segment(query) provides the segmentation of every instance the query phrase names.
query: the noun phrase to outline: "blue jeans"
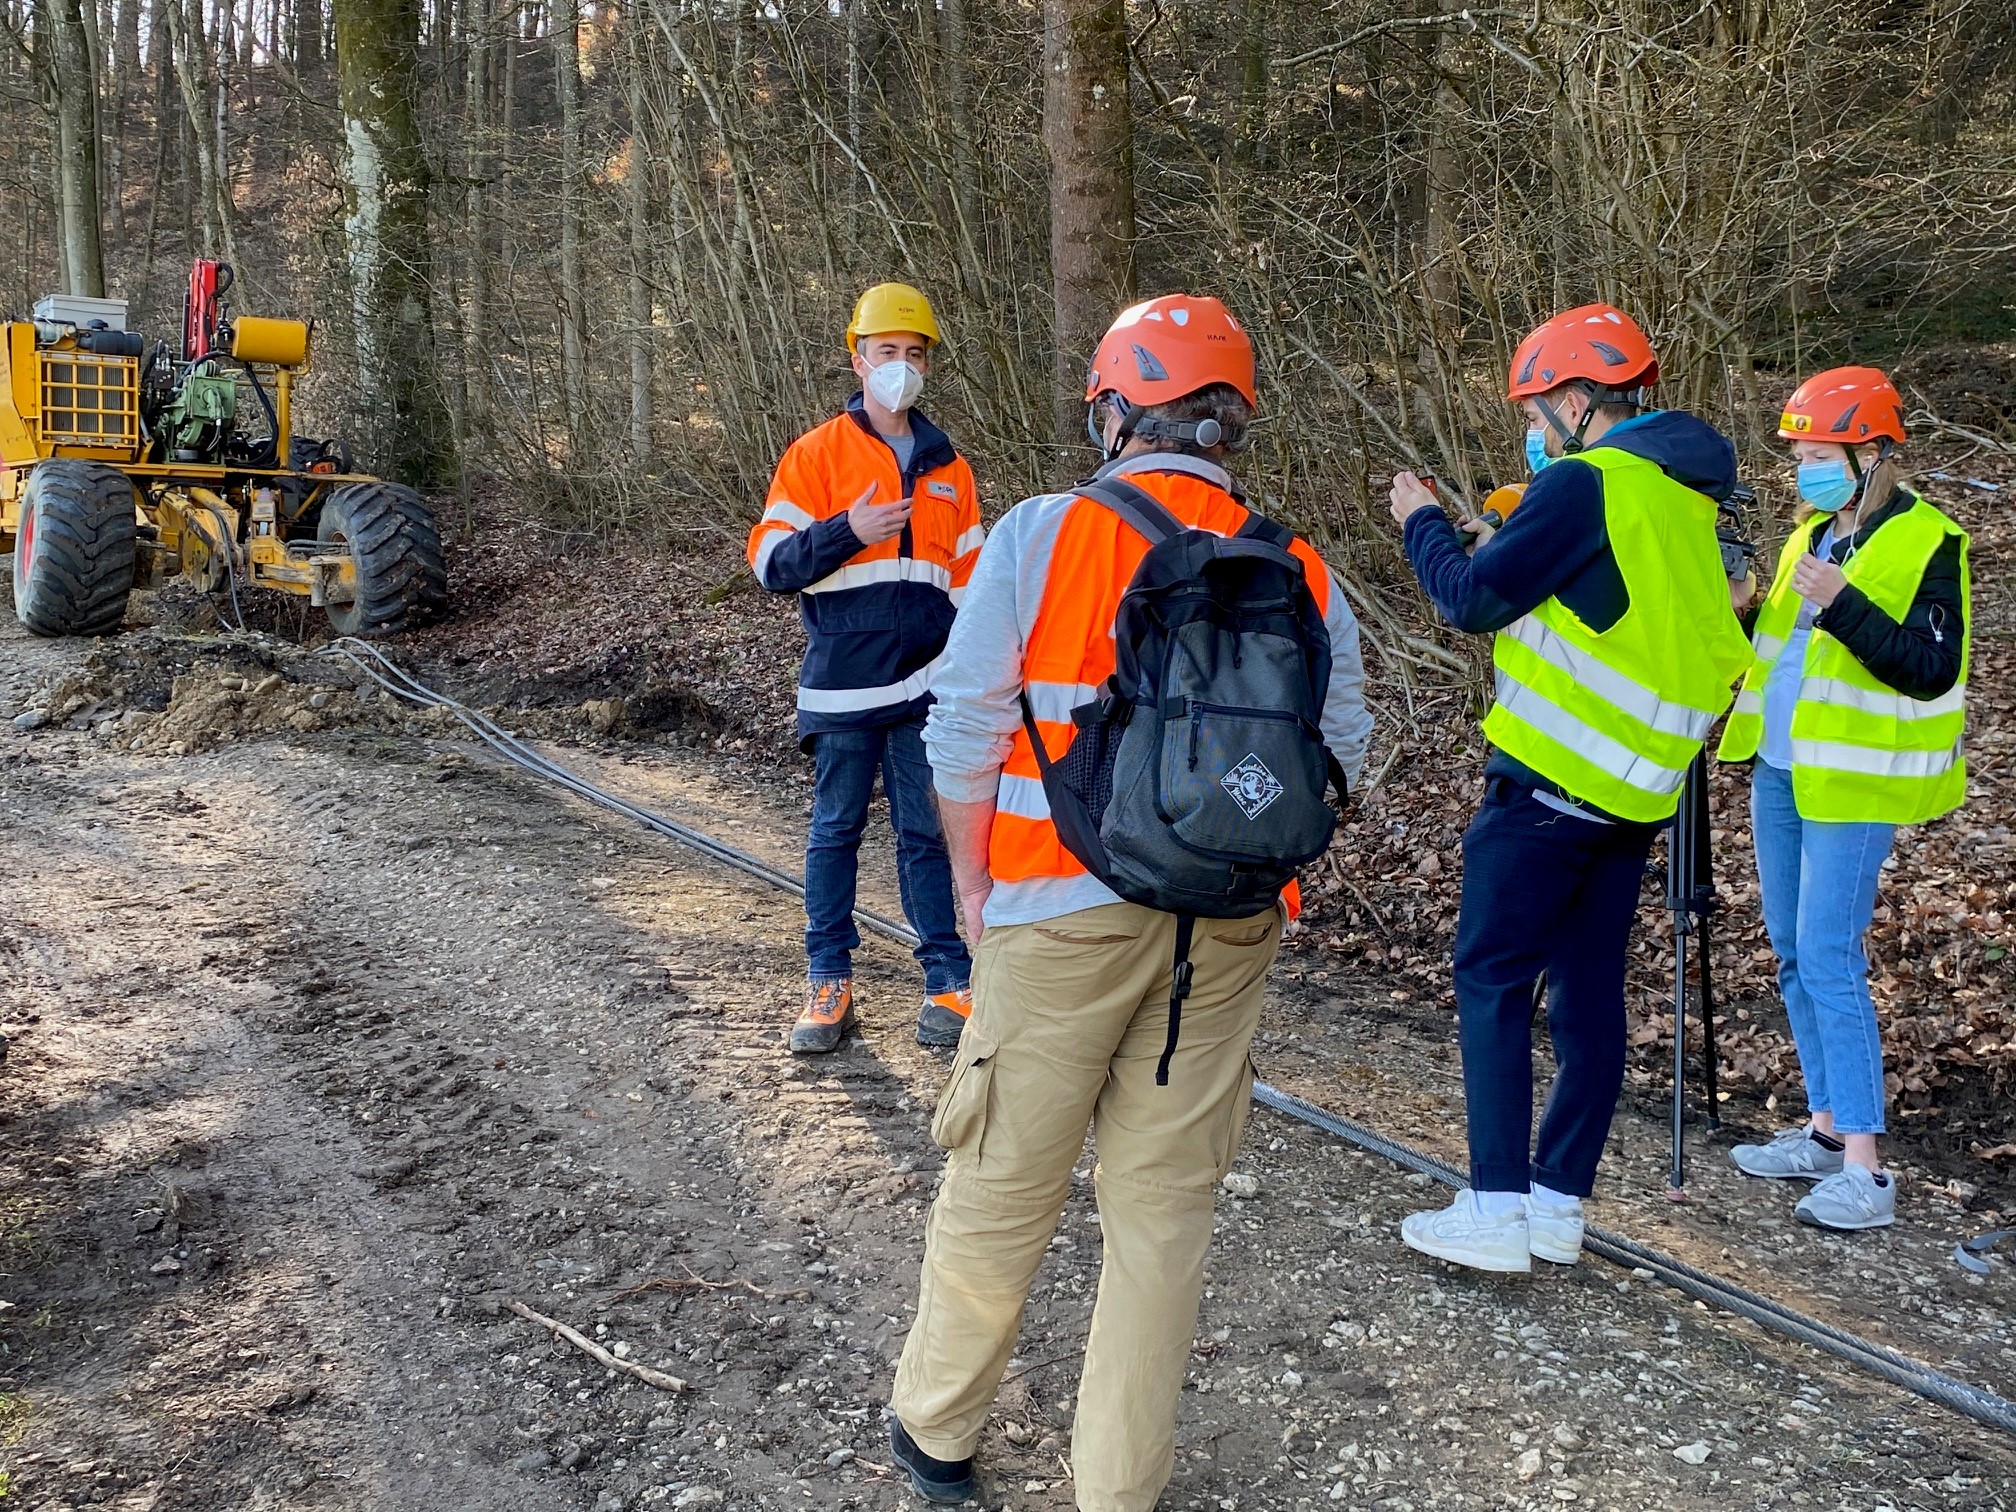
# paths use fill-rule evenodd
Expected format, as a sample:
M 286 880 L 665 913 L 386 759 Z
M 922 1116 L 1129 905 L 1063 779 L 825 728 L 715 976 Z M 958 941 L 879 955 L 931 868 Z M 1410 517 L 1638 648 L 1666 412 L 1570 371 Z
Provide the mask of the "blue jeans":
M 1796 809 L 1791 773 L 1758 760 L 1752 778 L 1752 817 L 1764 921 L 1779 963 L 1778 978 L 1806 1086 L 1809 1112 L 1832 1114 L 1836 1134 L 1881 1134 L 1885 1127 L 1880 1031 L 1868 986 L 1863 938 L 1873 915 L 1879 871 L 1890 850 L 1895 826 L 1876 823 L 1834 823 L 1803 820 Z
M 820 732 L 812 737 L 816 769 L 814 805 L 806 858 L 806 948 L 812 980 L 851 976 L 851 953 L 862 943 L 852 916 L 856 901 L 857 861 L 877 772 L 881 771 L 898 844 L 898 880 L 904 912 L 922 940 L 914 953 L 924 971 L 927 995 L 969 986 L 972 965 L 965 943 L 958 933 L 949 861 L 933 801 L 932 773 L 922 743 L 922 717 L 901 724 L 866 730 Z
M 1463 838 L 1462 899 L 1453 961 L 1467 1110 L 1471 1187 L 1482 1192 L 1525 1192 L 1533 1181 L 1574 1196 L 1588 1197 L 1622 1085 L 1626 1052 L 1624 989 L 1627 946 L 1657 825 L 1595 822 L 1544 806 L 1525 785 L 1498 775 Z M 1534 1140 L 1531 1033 L 1534 984 L 1544 969 L 1549 982 L 1548 1023 L 1558 1069 Z

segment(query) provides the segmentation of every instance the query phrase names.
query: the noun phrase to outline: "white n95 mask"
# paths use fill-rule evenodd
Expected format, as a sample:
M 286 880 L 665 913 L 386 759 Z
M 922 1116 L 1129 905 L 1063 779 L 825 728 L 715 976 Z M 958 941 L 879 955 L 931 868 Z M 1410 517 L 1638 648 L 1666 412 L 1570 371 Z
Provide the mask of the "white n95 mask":
M 865 381 L 867 393 L 886 409 L 899 412 L 911 408 L 923 389 L 923 376 L 906 361 L 898 359 L 879 364 L 870 370 Z

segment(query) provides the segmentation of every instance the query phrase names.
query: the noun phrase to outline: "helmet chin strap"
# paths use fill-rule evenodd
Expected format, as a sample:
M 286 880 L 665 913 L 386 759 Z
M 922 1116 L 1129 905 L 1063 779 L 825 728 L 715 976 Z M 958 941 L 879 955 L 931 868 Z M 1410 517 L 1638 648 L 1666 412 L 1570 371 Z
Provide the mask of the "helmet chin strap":
M 1870 479 L 1870 473 L 1860 462 L 1858 447 L 1852 444 L 1847 444 L 1842 447 L 1847 466 L 1855 482 L 1855 492 L 1847 507 L 1854 508 L 1868 501 L 1864 498 Z M 1879 463 L 1888 457 L 1894 448 L 1894 444 L 1887 438 L 1882 438 L 1876 443 Z
M 1586 432 L 1595 412 L 1597 401 L 1594 393 L 1584 386 L 1577 390 L 1583 393 L 1588 404 L 1571 432 L 1561 416 L 1543 395 L 1534 395 L 1534 402 L 1549 426 L 1561 440 L 1563 456 L 1573 455 L 1585 449 Z

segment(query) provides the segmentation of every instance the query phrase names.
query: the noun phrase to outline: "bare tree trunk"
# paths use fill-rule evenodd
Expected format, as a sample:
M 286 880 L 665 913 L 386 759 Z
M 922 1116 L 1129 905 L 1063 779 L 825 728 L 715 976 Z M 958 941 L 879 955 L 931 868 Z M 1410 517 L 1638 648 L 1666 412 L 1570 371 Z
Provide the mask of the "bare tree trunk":
M 1233 130 L 1233 159 L 1241 169 L 1259 166 L 1259 140 L 1265 125 L 1269 63 L 1269 35 L 1273 0 L 1241 0 L 1242 22 L 1237 67 L 1237 101 Z
M 380 467 L 418 486 L 438 485 L 454 471 L 449 419 L 437 384 L 430 283 L 429 174 L 413 104 L 417 90 L 418 0 L 334 0 L 338 82 L 347 150 L 344 159 L 347 252 L 352 279 L 360 396 Z
M 943 0 L 940 14 L 945 98 L 953 133 L 954 199 L 965 235 L 974 234 L 978 224 L 979 179 L 971 105 L 971 83 L 968 59 L 968 0 Z
M 585 442 L 586 411 L 585 290 L 581 248 L 581 199 L 585 175 L 579 42 L 580 0 L 557 0 L 552 36 L 561 121 L 560 184 L 560 259 L 562 347 L 570 448 L 580 448 Z
M 319 74 L 323 62 L 324 46 L 322 0 L 296 0 L 294 11 L 294 70 L 303 80 Z
M 1082 430 L 1082 376 L 1094 346 L 1120 308 L 1133 299 L 1134 206 L 1132 129 L 1124 0 L 1044 0 L 1044 142 L 1050 166 L 1050 239 L 1058 391 L 1055 411 L 1059 444 L 1070 445 Z
M 1423 287 L 1428 300 L 1428 330 L 1438 346 L 1450 348 L 1458 321 L 1460 288 L 1457 266 L 1460 216 L 1466 187 L 1460 129 L 1465 109 L 1458 82 L 1463 44 L 1453 27 L 1442 34 L 1435 53 L 1436 71 L 1430 108 L 1426 160 L 1425 209 L 1421 246 Z
M 235 233 L 213 126 L 210 93 L 215 84 L 204 64 L 210 52 L 202 28 L 201 0 L 188 0 L 189 8 L 185 13 L 182 0 L 167 0 L 163 13 L 173 67 L 184 108 L 198 171 L 196 186 L 202 225 L 201 253 L 208 258 L 221 254 L 236 266 Z
M 861 178 L 862 99 L 864 86 L 862 44 L 862 13 L 866 0 L 844 0 L 846 11 L 845 39 L 847 108 L 846 128 L 852 176 L 857 198 L 866 190 Z
M 466 95 L 470 142 L 470 188 L 468 198 L 471 248 L 467 302 L 464 324 L 464 359 L 468 431 L 479 436 L 488 435 L 491 421 L 488 350 L 491 302 L 490 262 L 493 239 L 492 227 L 493 179 L 497 170 L 493 124 L 494 92 L 504 46 L 490 0 L 476 0 L 477 10 L 470 34 L 469 77 Z
M 59 198 L 59 233 L 67 292 L 102 298 L 105 292 L 100 190 L 99 137 L 96 102 L 97 65 L 83 8 L 90 0 L 50 0 L 53 45 L 50 75 L 56 110 L 55 168 Z
M 626 104 L 630 120 L 631 138 L 628 160 L 628 201 L 629 264 L 628 275 L 630 390 L 630 444 L 634 463 L 640 470 L 649 466 L 652 454 L 653 304 L 649 281 L 650 243 L 649 230 L 652 157 L 646 145 L 641 20 L 634 0 L 625 20 L 627 55 Z
M 124 183 L 126 175 L 125 144 L 129 106 L 142 87 L 139 35 L 139 12 L 141 0 L 119 0 L 113 31 L 110 123 L 107 135 L 107 175 L 115 234 L 122 238 L 126 228 Z

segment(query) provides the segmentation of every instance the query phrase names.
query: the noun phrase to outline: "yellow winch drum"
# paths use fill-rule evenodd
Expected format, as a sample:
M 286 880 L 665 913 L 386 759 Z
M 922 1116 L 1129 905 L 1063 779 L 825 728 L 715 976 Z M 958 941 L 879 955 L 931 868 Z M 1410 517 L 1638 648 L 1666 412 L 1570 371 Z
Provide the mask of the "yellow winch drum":
M 230 355 L 237 360 L 298 368 L 306 364 L 308 356 L 308 328 L 305 322 L 240 315 L 233 321 Z

